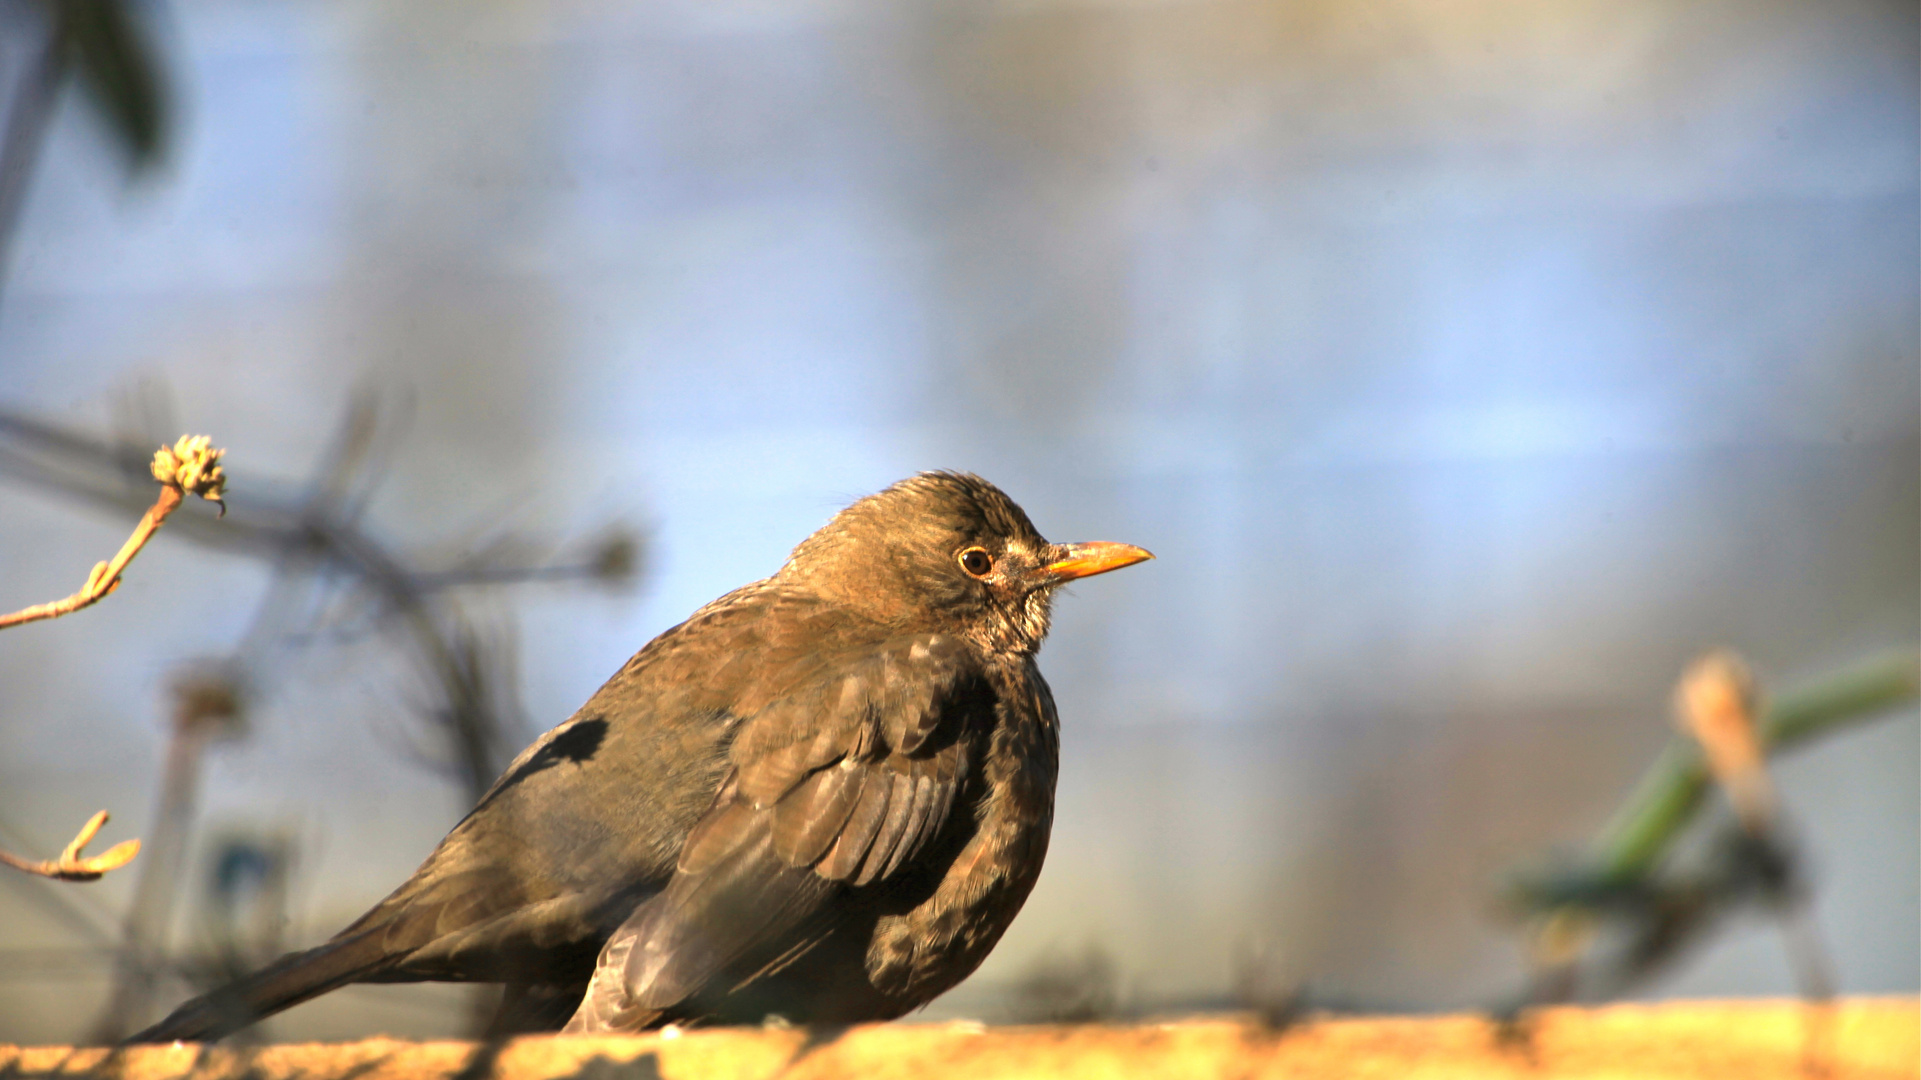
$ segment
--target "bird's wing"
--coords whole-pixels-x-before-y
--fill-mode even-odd
[[[651,641],[569,718],[527,748],[405,883],[332,939],[187,1003],[135,1040],[215,1037],[349,982],[435,979],[497,981],[526,986],[580,986],[592,975],[602,943],[640,903],[668,886],[687,833],[713,805],[714,793],[732,767],[727,755],[743,720],[812,681],[839,651],[799,647],[823,639],[820,601],[760,582],[722,597]]]
[[[991,715],[993,697],[973,649],[960,640],[939,634],[897,639],[853,664],[836,668],[765,707],[743,725],[730,751],[730,770],[709,810],[683,843],[673,878],[662,893],[639,907],[609,940],[572,1030],[616,1030],[639,1026],[699,993],[712,980],[748,962],[806,944],[808,922],[836,892],[887,880],[898,873],[944,825],[967,771],[970,740],[962,737],[971,718]]]

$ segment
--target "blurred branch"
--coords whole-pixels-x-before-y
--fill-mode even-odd
[[[136,881],[133,902],[126,917],[111,1001],[94,1033],[99,1041],[116,1041],[127,1034],[134,1019],[145,1014],[159,978],[169,966],[164,956],[166,930],[170,926],[180,876],[185,864],[201,765],[208,744],[239,729],[240,697],[228,672],[212,670],[176,678],[171,688],[175,704],[158,800],[151,832],[151,852]]]
[[[1579,967],[1606,926],[1622,932],[1613,958],[1595,972],[1601,998],[1618,995],[1671,961],[1739,906],[1759,901],[1780,921],[1804,996],[1817,1004],[1831,997],[1830,963],[1809,914],[1805,865],[1780,830],[1765,759],[1770,755],[1913,701],[1921,691],[1921,655],[1903,649],[1784,693],[1762,714],[1753,678],[1738,655],[1713,652],[1693,663],[1675,688],[1675,718],[1683,732],[1665,749],[1581,863],[1523,876],[1511,887],[1510,900],[1526,917],[1533,970],[1530,989],[1504,1013],[1511,1020],[1526,1006],[1574,999]],[[1696,819],[1711,780],[1724,788],[1739,824],[1722,830],[1696,863],[1684,871],[1661,870],[1665,857],[1684,828]]]
[[[1593,846],[1589,857],[1577,866],[1524,875],[1513,886],[1512,899],[1523,911],[1544,912],[1570,905],[1579,908],[1633,907],[1646,902],[1650,875],[1700,808],[1711,778],[1699,744],[1690,736],[1678,734],[1647,772]],[[1758,730],[1761,747],[1772,756],[1822,735],[1874,718],[1921,696],[1921,656],[1909,649],[1885,655],[1779,695],[1765,711]]]
[[[520,566],[469,560],[445,570],[412,569],[371,536],[358,521],[362,502],[344,497],[351,484],[333,475],[366,458],[356,453],[338,452],[328,455],[328,475],[312,485],[249,477],[247,505],[235,509],[217,529],[206,517],[185,515],[174,522],[178,534],[210,547],[258,557],[327,565],[367,584],[383,596],[420,598],[456,587],[534,581],[583,580],[618,586],[630,580],[638,565],[638,543],[620,530],[604,536],[585,560],[539,566]],[[137,481],[145,477],[146,462],[114,442],[83,435],[25,415],[0,411],[0,473],[119,512],[146,501]],[[367,422],[361,415],[373,405],[362,399],[351,408],[346,426],[350,431]]]
[[[1644,775],[1627,802],[1605,828],[1594,848],[1597,871],[1609,878],[1623,880],[1645,873],[1665,854],[1674,839],[1693,817],[1709,785],[1709,772],[1698,743],[1690,737],[1678,735]],[[1915,700],[1921,689],[1921,656],[1911,649],[1888,654],[1782,694],[1767,709],[1760,724],[1760,742],[1767,755],[1777,754],[1823,734],[1868,720]]]
[[[118,553],[110,561],[97,563],[79,591],[61,600],[35,605],[0,617],[0,629],[65,615],[89,607],[117,589],[125,568],[189,493],[220,505],[224,514],[223,497],[225,478],[218,461],[225,451],[211,446],[207,436],[181,436],[172,449],[163,446],[154,456],[149,469],[161,486],[160,495],[146,511]]]
[[[1099,945],[1091,942],[1077,954],[1047,953],[1034,960],[1010,989],[1008,1007],[1012,1023],[1085,1023],[1112,1020],[1119,1010],[1118,966],[1109,953]]]
[[[1725,649],[1710,652],[1688,667],[1675,691],[1674,705],[1676,725],[1685,734],[1692,737],[1704,753],[1707,772],[1725,793],[1743,827],[1756,836],[1768,831],[1774,818],[1774,795],[1756,722],[1757,694],[1753,673],[1738,654]]]
[[[601,538],[587,556],[579,561],[538,566],[470,566],[449,571],[419,573],[416,579],[423,589],[433,591],[459,586],[512,584],[585,579],[618,583],[632,578],[638,565],[638,544],[631,535],[621,531],[614,531]]]
[[[1756,717],[1758,693],[1752,672],[1740,656],[1730,650],[1717,650],[1698,659],[1685,673],[1675,693],[1676,724],[1700,745],[1708,773],[1721,788],[1747,837],[1768,856],[1771,873],[1759,880],[1759,892],[1779,920],[1795,974],[1804,998],[1818,1006],[1833,999],[1833,963],[1810,912],[1810,889],[1791,848],[1779,836],[1776,800]],[[1817,1039],[1810,1039],[1805,1060],[1817,1064],[1823,1055]]]
[[[138,839],[123,841],[97,856],[83,857],[81,853],[96,835],[110,816],[105,809],[95,813],[81,828],[57,859],[34,862],[0,851],[0,862],[26,872],[58,880],[80,882],[97,880],[107,872],[127,864],[138,854],[141,844]]]

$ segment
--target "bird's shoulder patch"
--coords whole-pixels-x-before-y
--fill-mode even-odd
[[[564,763],[582,765],[593,758],[605,740],[609,725],[605,718],[596,716],[567,722],[560,725],[526,751],[478,802],[468,816],[482,809],[506,792],[536,774]]]

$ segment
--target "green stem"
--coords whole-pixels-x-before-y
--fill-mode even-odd
[[[1762,742],[1771,756],[1815,737],[1878,716],[1921,695],[1921,655],[1911,649],[1888,654],[1782,694],[1766,711],[1761,728]],[[1603,874],[1618,881],[1639,876],[1650,869],[1693,815],[1707,791],[1710,780],[1695,741],[1678,735],[1649,769],[1629,799],[1605,829],[1594,847]]]

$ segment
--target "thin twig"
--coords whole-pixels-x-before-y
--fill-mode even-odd
[[[0,617],[0,629],[61,616],[89,607],[117,589],[123,571],[189,492],[221,505],[225,476],[217,463],[225,450],[210,447],[207,437],[182,436],[172,448],[162,447],[155,455],[151,466],[154,477],[161,483],[161,492],[112,560],[96,564],[81,589],[65,599],[34,605]]]
[[[81,882],[97,880],[107,872],[129,863],[139,852],[142,843],[137,839],[123,841],[98,856],[83,857],[81,853],[108,819],[108,811],[102,810],[94,814],[81,828],[57,859],[33,862],[0,850],[0,862],[26,872],[58,880]]]

